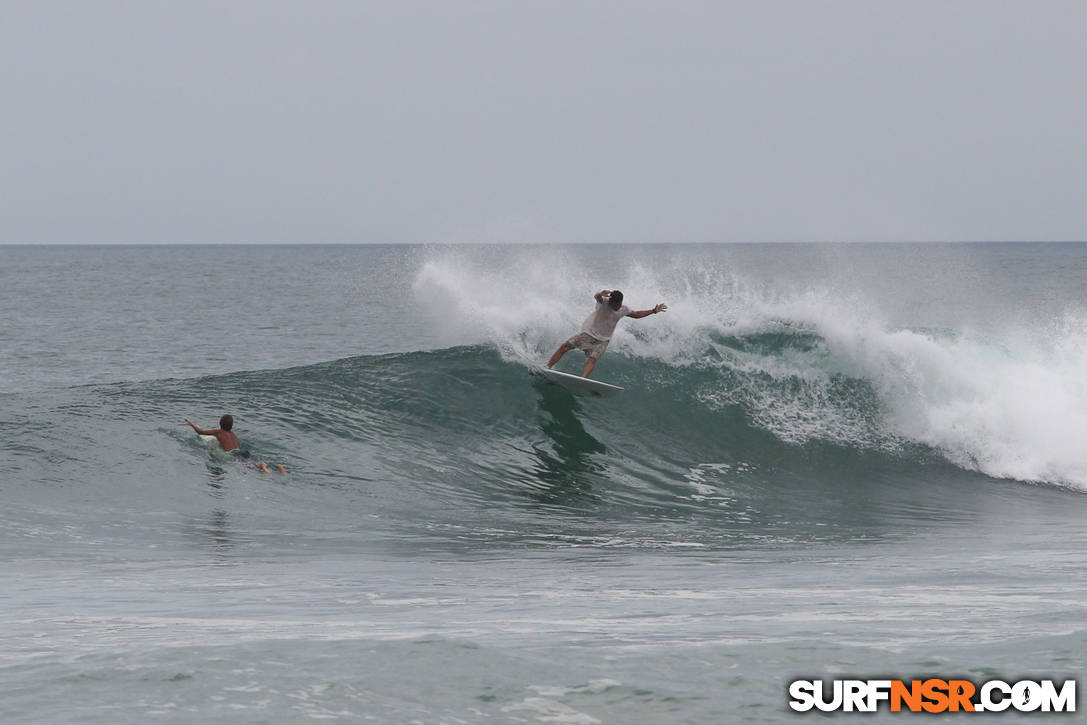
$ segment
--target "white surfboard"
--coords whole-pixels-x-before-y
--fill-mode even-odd
[[[530,372],[561,386],[573,394],[578,395],[597,397],[611,397],[623,392],[623,388],[618,386],[542,367],[534,367]]]
[[[222,449],[217,438],[215,436],[207,435],[199,435],[201,442],[205,444],[212,455],[214,457],[226,459],[230,457],[230,454]]]

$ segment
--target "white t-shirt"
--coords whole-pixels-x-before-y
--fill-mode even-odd
[[[618,321],[631,313],[631,309],[624,304],[617,310],[611,309],[606,297],[603,303],[598,303],[594,311],[583,321],[582,331],[600,340],[610,340]]]

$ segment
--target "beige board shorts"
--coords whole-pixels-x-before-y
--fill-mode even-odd
[[[598,360],[602,356],[608,345],[609,341],[598,339],[587,333],[583,332],[572,337],[565,343],[575,349],[581,350],[585,352],[586,357]]]

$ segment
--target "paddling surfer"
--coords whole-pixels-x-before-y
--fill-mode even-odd
[[[633,311],[623,304],[623,293],[618,290],[602,290],[595,294],[596,308],[583,323],[581,332],[570,338],[557,349],[547,364],[547,368],[552,368],[570,349],[581,349],[588,358],[581,376],[588,378],[597,362],[604,352],[619,320],[627,316],[638,319],[667,310],[667,305],[661,303],[650,309],[638,311]]]
[[[220,427],[216,429],[202,429],[187,419],[183,420],[194,429],[198,435],[212,436],[216,438],[223,451],[231,453],[234,457],[247,460],[250,456],[249,452],[242,449],[236,435],[232,430],[233,424],[233,419],[231,415],[225,414],[220,419],[219,423]],[[264,472],[271,473],[272,471],[266,462],[262,461],[258,464],[250,462],[252,466]],[[280,463],[276,469],[281,473],[287,474],[287,469]]]

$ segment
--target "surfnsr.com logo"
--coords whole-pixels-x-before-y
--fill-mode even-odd
[[[1052,680],[1023,680],[1011,683],[996,679],[977,684],[967,680],[931,678],[926,680],[854,679],[835,680],[825,683],[820,680],[795,680],[789,684],[789,705],[794,711],[803,712],[811,711],[876,712],[884,703],[893,712],[918,712],[933,713],[956,712],[1000,712],[1009,710],[1023,712],[1076,712],[1076,680],[1067,680],[1059,684]]]

